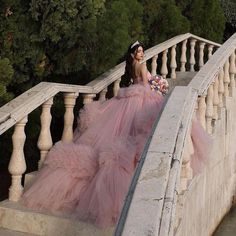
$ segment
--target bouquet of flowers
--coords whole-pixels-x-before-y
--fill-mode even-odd
[[[160,92],[163,96],[167,94],[169,87],[167,80],[165,79],[160,75],[154,75],[156,76],[152,76],[148,81],[150,85],[151,89],[151,90]]]

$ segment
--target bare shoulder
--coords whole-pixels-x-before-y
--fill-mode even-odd
[[[145,62],[141,64],[140,65],[140,70],[147,70],[147,67]]]

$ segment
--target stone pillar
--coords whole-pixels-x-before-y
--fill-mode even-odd
[[[208,45],[208,60],[209,60],[213,53],[213,47],[215,46],[211,45]]]
[[[224,96],[227,97],[229,96],[229,86],[230,82],[229,69],[229,60],[227,59],[224,65],[224,81],[223,79],[224,83]]]
[[[195,63],[195,45],[197,40],[195,39],[191,39],[190,44],[190,71],[193,71],[191,72],[195,71],[194,67]]]
[[[8,169],[10,173],[12,178],[12,182],[9,191],[9,200],[15,202],[19,201],[23,191],[23,188],[21,184],[22,176],[22,175],[26,170],[26,164],[24,154],[24,150],[23,150],[26,137],[24,130],[26,124],[28,120],[27,117],[26,117],[21,120],[15,124],[15,127],[14,132],[12,137],[13,145],[13,150],[10,161]]]
[[[198,100],[198,107],[197,114],[198,112],[198,117],[203,128],[206,130],[206,100],[205,102],[206,98],[206,95],[203,95],[199,97]]]
[[[151,70],[151,75],[153,76],[157,74],[157,63],[158,55],[154,55],[156,56],[152,57]]]
[[[117,96],[118,92],[120,88],[120,83],[121,79],[122,78],[118,79],[114,82],[113,89],[113,95],[116,96]]]
[[[106,87],[105,89],[103,89],[100,93],[99,97],[99,101],[105,101],[106,99],[106,94],[108,90],[107,89]]]
[[[168,75],[167,61],[167,57],[168,49],[167,49],[163,51],[162,57],[162,61],[161,74],[164,79],[166,79],[167,73]]]
[[[176,79],[176,70],[177,66],[176,57],[176,45],[174,45],[171,49],[171,60],[170,64],[171,72],[171,79]]]
[[[42,112],[40,117],[41,123],[41,128],[39,137],[37,145],[40,151],[40,160],[38,164],[38,166],[40,169],[42,165],[48,152],[51,148],[53,144],[50,129],[51,121],[52,117],[50,112],[52,104],[53,104],[53,98],[50,98],[49,100],[45,102],[42,106]]]
[[[224,91],[225,91],[224,88],[224,72],[223,67],[221,67],[219,73],[218,77],[219,81],[219,106],[221,109],[224,105],[223,99]]]
[[[83,96],[83,104],[85,105],[91,103],[96,96],[96,94],[86,94],[84,95]]]
[[[191,156],[194,152],[193,144],[191,138],[190,132],[189,132],[186,137],[186,141],[183,150],[182,159],[181,176],[181,193],[183,193],[187,189],[189,181],[193,178],[193,172],[191,166]]]
[[[64,113],[64,127],[62,137],[62,141],[65,142],[71,142],[73,138],[73,130],[74,114],[73,110],[76,102],[76,98],[78,97],[78,93],[64,93],[65,115]]]
[[[188,39],[185,40],[182,42],[181,55],[180,61],[181,63],[180,71],[185,72],[186,70],[185,66],[187,61],[186,57],[186,53],[187,47],[186,48],[187,40]]]
[[[206,110],[206,129],[209,134],[212,134],[212,126],[213,110],[213,84],[211,84],[208,89],[207,95]]]
[[[234,97],[235,89],[235,77],[236,71],[235,60],[236,56],[235,58],[235,52],[233,52],[230,57],[230,65],[229,69],[230,79],[230,94],[233,98]]]
[[[216,120],[218,119],[218,107],[220,102],[219,101],[219,92],[218,94],[219,88],[219,82],[218,75],[216,75],[213,86],[213,94],[214,92],[213,99],[213,119]]]
[[[204,51],[205,43],[204,42],[200,42],[199,47],[199,70],[203,67],[204,63]]]

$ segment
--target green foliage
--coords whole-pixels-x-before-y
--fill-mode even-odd
[[[197,35],[211,40],[217,42],[221,42],[223,38],[223,34],[225,25],[225,20],[222,8],[220,4],[219,0],[191,0],[193,1],[185,0],[178,0],[177,3],[180,7],[184,16],[186,16],[190,23],[190,32]]]
[[[99,0],[95,1],[89,0],[67,0],[69,1],[56,0],[52,1],[48,0],[42,0],[40,1],[32,0],[30,9],[33,17],[38,23],[39,27],[39,39],[44,46],[46,53],[49,66],[53,74],[62,75],[67,75],[71,73],[80,71],[87,63],[87,52],[91,50],[96,40],[97,18],[101,15],[104,10],[104,0]]]
[[[0,105],[1,105],[6,101],[10,100],[12,98],[12,94],[8,93],[7,94],[6,86],[11,82],[13,78],[14,72],[13,68],[8,58],[2,58],[4,59],[0,59]]]
[[[220,1],[224,12],[225,18],[226,16],[226,21],[231,24],[231,26],[236,28],[236,1],[234,0],[222,0]]]
[[[224,34],[224,40],[226,40],[232,35],[236,32],[236,1],[234,0],[221,0],[221,5],[223,9],[226,20],[226,22]]]
[[[97,75],[106,70],[117,64],[118,60],[123,56],[127,49],[128,45],[139,38],[142,33],[142,6],[135,0],[123,0],[121,1],[113,1],[106,6],[106,10],[102,17],[98,20],[97,40],[96,45],[94,49],[92,54],[90,55],[91,61],[90,65],[91,65],[90,69],[93,74]]]
[[[8,59],[14,71],[14,77],[5,79],[9,81],[4,85],[0,85],[1,94],[6,95],[11,92],[18,95],[41,81],[49,81],[84,84],[121,61],[129,44],[137,40],[144,42],[147,48],[181,33],[191,32],[203,37],[217,41],[221,41],[224,27],[224,17],[218,0],[172,0],[168,1],[162,0],[24,0],[0,0],[1,7],[0,18],[0,58]]]
[[[214,41],[221,41],[224,27],[224,17],[218,0],[93,0],[0,0],[0,105],[42,81],[49,81],[80,84],[86,83],[124,59],[124,55],[129,45],[137,40],[144,42],[147,48],[181,33],[190,32]],[[31,160],[31,156],[37,157],[39,153],[35,149],[40,127],[39,115],[41,111],[37,110],[32,113],[27,124],[26,156]],[[59,127],[63,128],[63,116],[64,108],[61,99],[54,99],[52,127],[53,140],[57,141],[61,136],[61,131]],[[5,143],[11,144],[11,133],[7,132],[6,136],[1,136],[0,144],[4,147],[3,152],[5,152]]]
[[[189,23],[187,19],[182,15],[180,9],[176,5],[174,1],[170,1],[158,0],[160,1],[152,0],[141,0],[144,7],[144,18],[143,18],[145,26],[145,32],[147,36],[147,41],[146,41],[149,46],[154,45],[178,34],[185,33],[189,31]]]
[[[32,20],[29,15],[28,10],[28,6],[29,2],[25,1],[16,0],[14,1],[0,1],[3,10],[0,16],[0,36],[1,40],[0,47],[0,56],[3,58],[8,58],[10,62],[14,69],[14,75],[13,79],[11,83],[11,89],[16,95],[21,93],[25,90],[19,84],[24,84],[30,82],[31,86],[37,83],[41,78],[35,72],[35,68],[37,64],[40,60],[43,54],[42,46],[37,42],[35,34],[35,30],[36,24]]]

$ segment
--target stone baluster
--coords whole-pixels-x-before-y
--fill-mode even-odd
[[[235,52],[233,52],[230,57],[230,65],[229,69],[230,79],[230,94],[233,98],[235,91],[235,77],[236,71],[235,60],[236,56],[235,58]]]
[[[176,45],[174,45],[173,47],[172,45],[171,52],[171,59],[170,63],[171,73],[171,79],[176,79],[176,70],[177,66],[176,57]]]
[[[224,81],[223,79],[224,83],[224,96],[227,97],[229,96],[229,85],[230,81],[229,70],[229,60],[227,59],[224,65]]]
[[[93,100],[96,96],[96,94],[86,94],[84,95],[83,96],[83,104],[85,105],[90,103],[94,101]]]
[[[213,94],[214,92],[213,101],[213,119],[216,120],[218,119],[218,107],[220,102],[219,99],[219,92],[218,94],[219,88],[219,82],[218,75],[216,75],[215,80],[213,86]]]
[[[224,105],[223,97],[224,93],[224,72],[223,67],[221,67],[219,73],[218,77],[219,81],[219,92],[218,90],[219,94],[219,106],[221,109]]]
[[[99,95],[99,101],[105,101],[106,99],[106,94],[108,90],[107,88],[106,88],[102,90]]]
[[[191,166],[191,156],[194,152],[193,144],[191,138],[190,132],[189,132],[186,137],[186,141],[183,150],[182,160],[181,175],[181,193],[183,193],[187,189],[189,181],[193,178],[193,172]]]
[[[194,67],[195,63],[195,45],[197,40],[195,39],[191,39],[190,44],[190,71],[195,71]]]
[[[53,97],[48,100],[42,105],[42,112],[40,117],[41,123],[41,128],[39,138],[37,144],[38,147],[40,151],[40,160],[38,164],[38,166],[40,169],[42,165],[48,152],[51,148],[53,144],[50,129],[51,121],[52,117],[50,112],[52,104],[53,104]]]
[[[186,45],[187,43],[187,39],[182,42],[181,55],[180,61],[181,63],[180,71],[185,72],[186,70],[185,66],[187,61],[186,53],[187,49]]]
[[[26,137],[24,130],[26,124],[28,120],[27,116],[15,124],[14,132],[12,137],[13,145],[13,150],[10,161],[8,169],[10,173],[12,178],[12,182],[9,191],[9,200],[15,202],[19,201],[23,191],[23,186],[21,185],[22,175],[26,170],[26,164],[24,154],[24,150],[23,150]]]
[[[162,58],[162,59],[161,74],[163,78],[167,78],[166,77],[168,73],[167,62],[167,57],[168,49],[167,49],[163,51]]]
[[[199,120],[203,128],[206,130],[206,95],[205,94],[201,95],[198,99],[198,109],[197,111]]]
[[[208,61],[213,54],[213,47],[215,46],[211,45],[208,45]]]
[[[151,70],[151,75],[153,76],[157,74],[157,63],[158,55],[154,55],[156,56],[152,57]]]
[[[200,42],[199,47],[199,70],[203,67],[204,63],[204,51],[205,43],[204,42]]]
[[[122,78],[118,79],[114,82],[113,89],[113,96],[117,96],[118,92],[120,88],[120,83],[121,79]]]
[[[207,93],[206,112],[206,129],[209,134],[213,133],[212,132],[212,126],[213,110],[213,84],[211,84],[208,89]]]
[[[62,137],[62,141],[64,142],[68,142],[72,141],[73,137],[73,130],[74,114],[73,110],[76,102],[76,98],[78,97],[78,93],[64,93],[65,115],[64,113],[64,127]]]

